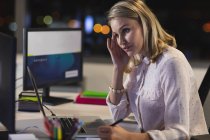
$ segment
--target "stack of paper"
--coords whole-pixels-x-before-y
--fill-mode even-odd
[[[38,138],[35,138],[37,137],[33,134],[28,134],[30,133],[26,134],[9,134],[9,140],[38,140]]]
[[[102,105],[106,105],[106,98],[108,93],[107,92],[95,91],[87,90],[83,92],[78,95],[75,102],[77,103],[84,104],[91,104]]]

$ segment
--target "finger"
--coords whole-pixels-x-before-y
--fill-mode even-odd
[[[100,135],[98,136],[102,139],[101,140],[103,139],[106,140],[110,140],[111,136],[112,135]]]
[[[109,126],[100,126],[97,130],[98,134],[101,139],[102,140],[110,140],[112,133],[112,128]]]
[[[100,126],[97,130],[97,132],[104,133],[110,133],[111,131],[111,127],[109,126]]]
[[[115,47],[117,43],[117,34],[114,33],[112,34],[111,43],[114,44]],[[113,46],[113,45],[112,44],[112,46]]]
[[[106,128],[107,129],[101,129],[100,132],[104,134],[108,134],[112,131],[111,130]]]
[[[111,43],[111,39],[109,38],[107,38],[107,48],[111,56],[112,58],[113,56],[113,48]]]
[[[113,40],[116,35],[115,33],[112,33],[112,38]]]
[[[109,38],[107,38],[107,47],[109,51],[111,48],[111,39]]]
[[[106,137],[111,135],[111,128],[106,126],[101,126],[103,127],[99,127],[97,130],[97,133],[102,137]]]
[[[100,133],[99,131],[98,136],[102,139],[108,139],[112,136],[109,134]]]

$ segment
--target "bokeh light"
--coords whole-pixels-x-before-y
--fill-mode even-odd
[[[88,34],[92,33],[93,28],[92,30],[92,28],[94,23],[94,20],[92,16],[88,15],[87,17],[86,15],[85,21],[84,25],[85,23],[85,32]]]
[[[203,24],[203,28],[202,26],[204,32],[208,32],[209,34],[210,30],[210,22]]]
[[[50,25],[48,24],[52,24],[53,20],[51,16],[47,15],[48,16],[45,16],[43,20],[45,24]]]
[[[9,25],[9,29],[12,31],[17,31],[17,23],[15,22],[11,22]]]
[[[0,17],[0,26],[3,26],[5,22],[4,19],[5,18]]]
[[[93,28],[96,33],[100,33],[102,28],[102,25],[100,24],[95,24]]]
[[[68,22],[68,27],[73,28],[80,28],[81,26],[81,24],[79,20],[74,19],[70,19]]]
[[[106,34],[104,35],[109,34],[110,30],[110,27],[107,25],[103,25],[101,30],[102,34]]]

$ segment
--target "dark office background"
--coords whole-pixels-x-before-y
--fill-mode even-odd
[[[40,27],[45,28],[56,27],[60,28],[65,27],[69,28],[80,27],[84,29],[84,37],[83,41],[84,47],[84,56],[109,56],[108,52],[106,48],[106,35],[89,31],[86,31],[85,21],[87,17],[91,17],[93,20],[93,24],[98,23],[102,24],[102,25],[106,24],[105,14],[108,9],[119,0],[78,0],[74,1],[68,0],[26,0],[26,14],[24,17],[25,26],[35,28]],[[169,33],[175,36],[177,40],[178,48],[191,60],[195,59],[206,60],[210,60],[210,7],[209,9],[210,1],[208,0],[144,0],[152,10],[155,13],[161,24]],[[15,19],[22,17],[15,17],[15,4],[22,4],[17,0],[0,0],[0,31],[10,34],[15,36],[18,26]],[[47,23],[44,22],[44,18]]]

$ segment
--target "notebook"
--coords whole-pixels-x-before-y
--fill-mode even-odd
[[[98,137],[97,132],[97,128],[102,125],[105,125],[105,122],[97,116],[84,116],[80,118],[83,122],[84,120],[84,126],[83,124],[79,131],[75,131],[76,134],[70,134],[73,135],[75,137]],[[54,116],[46,116],[45,110],[44,110],[42,102],[41,104],[41,100],[40,96],[38,92],[38,89],[36,85],[35,79],[29,67],[27,67],[27,72],[28,70],[29,77],[31,81],[37,97],[38,98],[38,102],[40,106],[40,109],[42,113],[44,118],[46,117],[50,119],[56,118],[56,119],[60,118],[63,120],[60,122],[67,121],[67,122],[66,126],[64,123],[64,127],[62,124],[62,128],[66,130],[66,127],[70,129],[71,129],[71,126],[70,126],[73,119],[73,117]],[[66,133],[67,136],[70,133]]]

